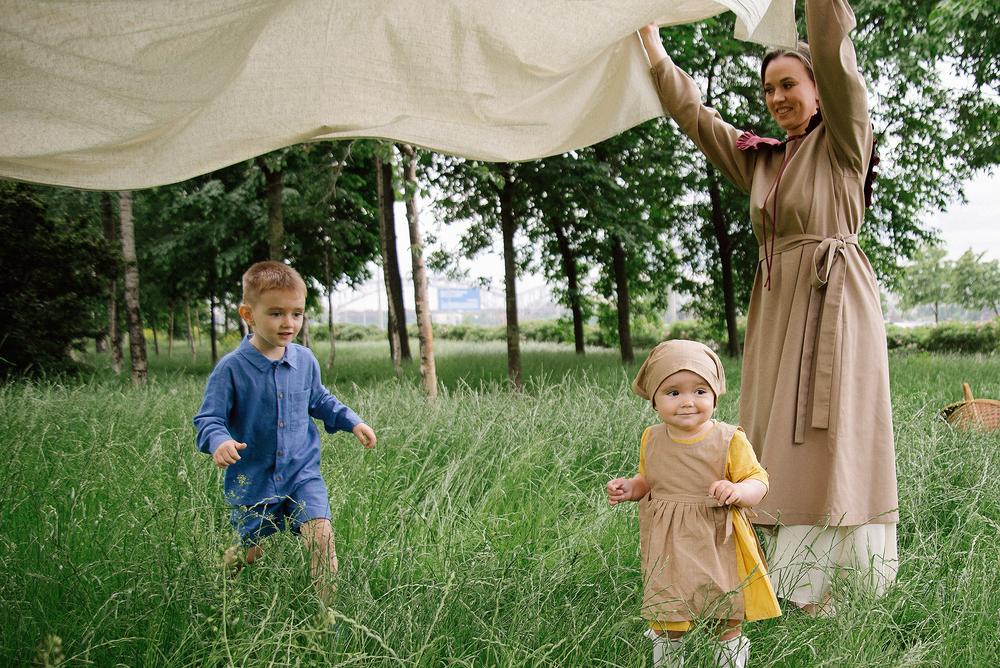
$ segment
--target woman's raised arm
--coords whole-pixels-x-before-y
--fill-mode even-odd
[[[755,152],[745,152],[737,149],[737,140],[742,132],[723,120],[716,111],[703,104],[700,90],[690,76],[674,64],[663,47],[658,28],[653,23],[639,30],[641,40],[652,66],[652,74],[663,109],[694,142],[700,151],[740,190],[749,193],[754,168]]]
[[[846,0],[808,0],[806,4],[806,19],[808,35],[823,121],[840,164],[846,169],[862,173],[867,169],[872,143],[872,132],[866,87],[858,69],[855,48],[848,34],[856,25],[854,13]]]

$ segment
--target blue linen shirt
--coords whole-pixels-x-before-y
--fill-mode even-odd
[[[253,346],[248,335],[242,341],[239,347],[222,358],[209,376],[202,406],[193,420],[197,433],[197,446],[202,452],[213,454],[220,444],[230,439],[248,444],[240,453],[241,459],[227,467],[225,474],[225,498],[232,505],[252,505],[266,500],[290,496],[303,481],[320,478],[320,434],[312,418],[322,420],[327,432],[350,431],[363,421],[322,385],[319,364],[310,350],[293,343],[288,346],[281,361],[271,361]]]

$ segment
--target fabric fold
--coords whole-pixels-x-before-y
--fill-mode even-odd
[[[0,0],[0,91],[0,177],[94,189],[132,189],[175,182],[298,142],[354,137],[377,137],[407,142],[451,154],[492,161],[530,160],[596,143],[662,113],[635,29],[654,18],[662,24],[691,22],[730,10],[737,14],[737,36],[761,42],[795,42],[793,0],[624,0],[614,3],[555,0],[546,3],[445,0],[389,0],[380,3],[298,0],[150,0],[140,3]]]

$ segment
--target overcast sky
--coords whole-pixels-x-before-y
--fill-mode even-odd
[[[965,189],[968,202],[964,204],[953,204],[946,212],[929,215],[927,219],[929,225],[939,231],[943,244],[949,253],[949,258],[954,259],[970,248],[978,254],[984,252],[987,259],[1000,259],[1000,174],[995,173],[991,175],[983,175],[967,183]]]

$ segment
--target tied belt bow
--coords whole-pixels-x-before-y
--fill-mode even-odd
[[[761,262],[767,257],[769,249],[772,256],[807,245],[816,244],[813,256],[811,283],[799,370],[794,437],[794,444],[804,444],[806,426],[816,429],[828,429],[830,420],[830,403],[832,392],[835,346],[841,325],[842,310],[846,276],[846,265],[837,259],[846,258],[848,245],[858,246],[857,234],[837,234],[831,237],[812,235],[793,235],[779,239],[775,247],[768,249],[762,246],[760,250]],[[812,411],[810,416],[807,408],[812,394]]]

